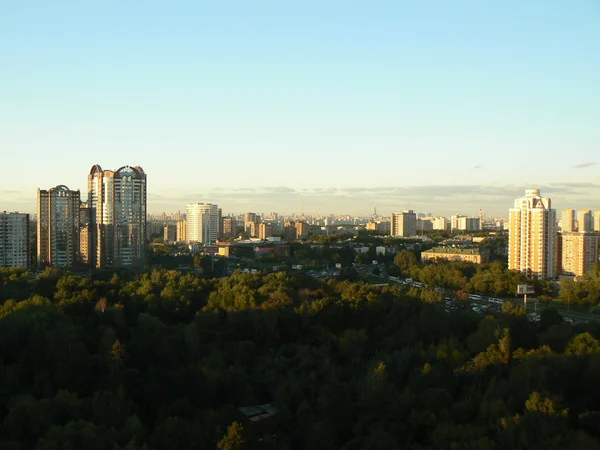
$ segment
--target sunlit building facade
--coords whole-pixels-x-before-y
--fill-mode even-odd
[[[79,241],[80,231],[80,190],[73,191],[62,184],[48,190],[38,189],[37,196],[37,265],[41,268],[48,266],[71,268],[80,262],[80,245]]]
[[[514,208],[509,210],[509,269],[522,272],[539,279],[550,278],[556,275],[555,261],[556,257],[555,245],[556,235],[555,225],[556,217],[555,210],[551,208],[551,199],[542,197],[539,189],[527,189],[524,197],[515,199]]]
[[[92,218],[92,235],[90,241],[90,254],[88,258],[92,265],[98,268],[117,267],[131,267],[142,266],[145,261],[145,248],[147,209],[147,176],[140,166],[124,166],[114,171],[110,170],[104,170],[98,165],[94,165],[91,170],[88,177],[88,204]]]

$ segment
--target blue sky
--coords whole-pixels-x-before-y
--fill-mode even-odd
[[[255,1],[251,2],[155,1],[34,1],[1,3],[0,8],[0,165],[5,169],[0,180],[0,209],[35,211],[36,189],[63,184],[86,191],[86,176],[93,163],[112,170],[126,164],[142,166],[148,174],[150,212],[184,210],[186,202],[208,201],[220,204],[226,212],[261,211],[300,212],[302,202],[305,212],[369,213],[376,203],[381,214],[409,208],[443,214],[477,212],[480,207],[491,214],[504,214],[526,187],[535,186],[553,198],[555,206],[600,209],[600,4],[597,0],[555,1],[369,1],[355,5],[346,1]]]

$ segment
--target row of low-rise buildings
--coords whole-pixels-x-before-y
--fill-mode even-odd
[[[392,213],[389,226],[390,235],[394,237],[410,237],[427,230],[436,230],[451,231],[455,230],[466,231],[476,231],[482,229],[482,217],[471,217],[463,215],[454,215],[449,218],[445,217],[419,217],[412,209],[398,213]],[[375,229],[382,231],[386,227],[369,226],[368,224],[367,229]]]
[[[573,209],[564,210],[561,215],[561,231],[558,232],[556,213],[551,207],[551,199],[542,197],[538,189],[527,189],[524,197],[515,199],[513,208],[509,210],[509,247],[508,251],[509,269],[516,270],[538,278],[551,278],[561,274],[577,276],[583,276],[598,260],[599,235],[595,230],[592,214],[589,210],[581,211],[577,214],[577,227],[575,223],[575,214]]]

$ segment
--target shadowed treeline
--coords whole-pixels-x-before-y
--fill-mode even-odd
[[[326,284],[302,275],[236,273],[228,278],[208,280],[170,270],[139,274],[122,273],[84,278],[49,269],[36,279],[19,270],[0,270],[0,448],[5,449],[279,449],[598,449],[600,401],[596,375],[600,372],[600,326],[595,323],[573,327],[552,310],[543,311],[540,323],[530,323],[517,307],[495,316],[481,317],[464,306],[447,313],[443,304],[403,296],[396,288],[380,288],[357,282],[329,280]],[[278,411],[274,417],[253,424],[237,408],[270,402]]]

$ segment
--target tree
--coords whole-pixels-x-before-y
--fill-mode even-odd
[[[218,444],[218,450],[243,450],[245,441],[244,436],[244,430],[243,425],[236,421],[228,426],[226,434],[222,438]]]
[[[578,335],[568,344],[564,354],[569,355],[596,355],[600,354],[600,342],[592,336],[589,332],[585,332]]]
[[[398,266],[401,271],[405,272],[410,271],[411,267],[417,265],[417,259],[414,253],[407,250],[402,250],[397,253],[394,259],[394,264]]]

